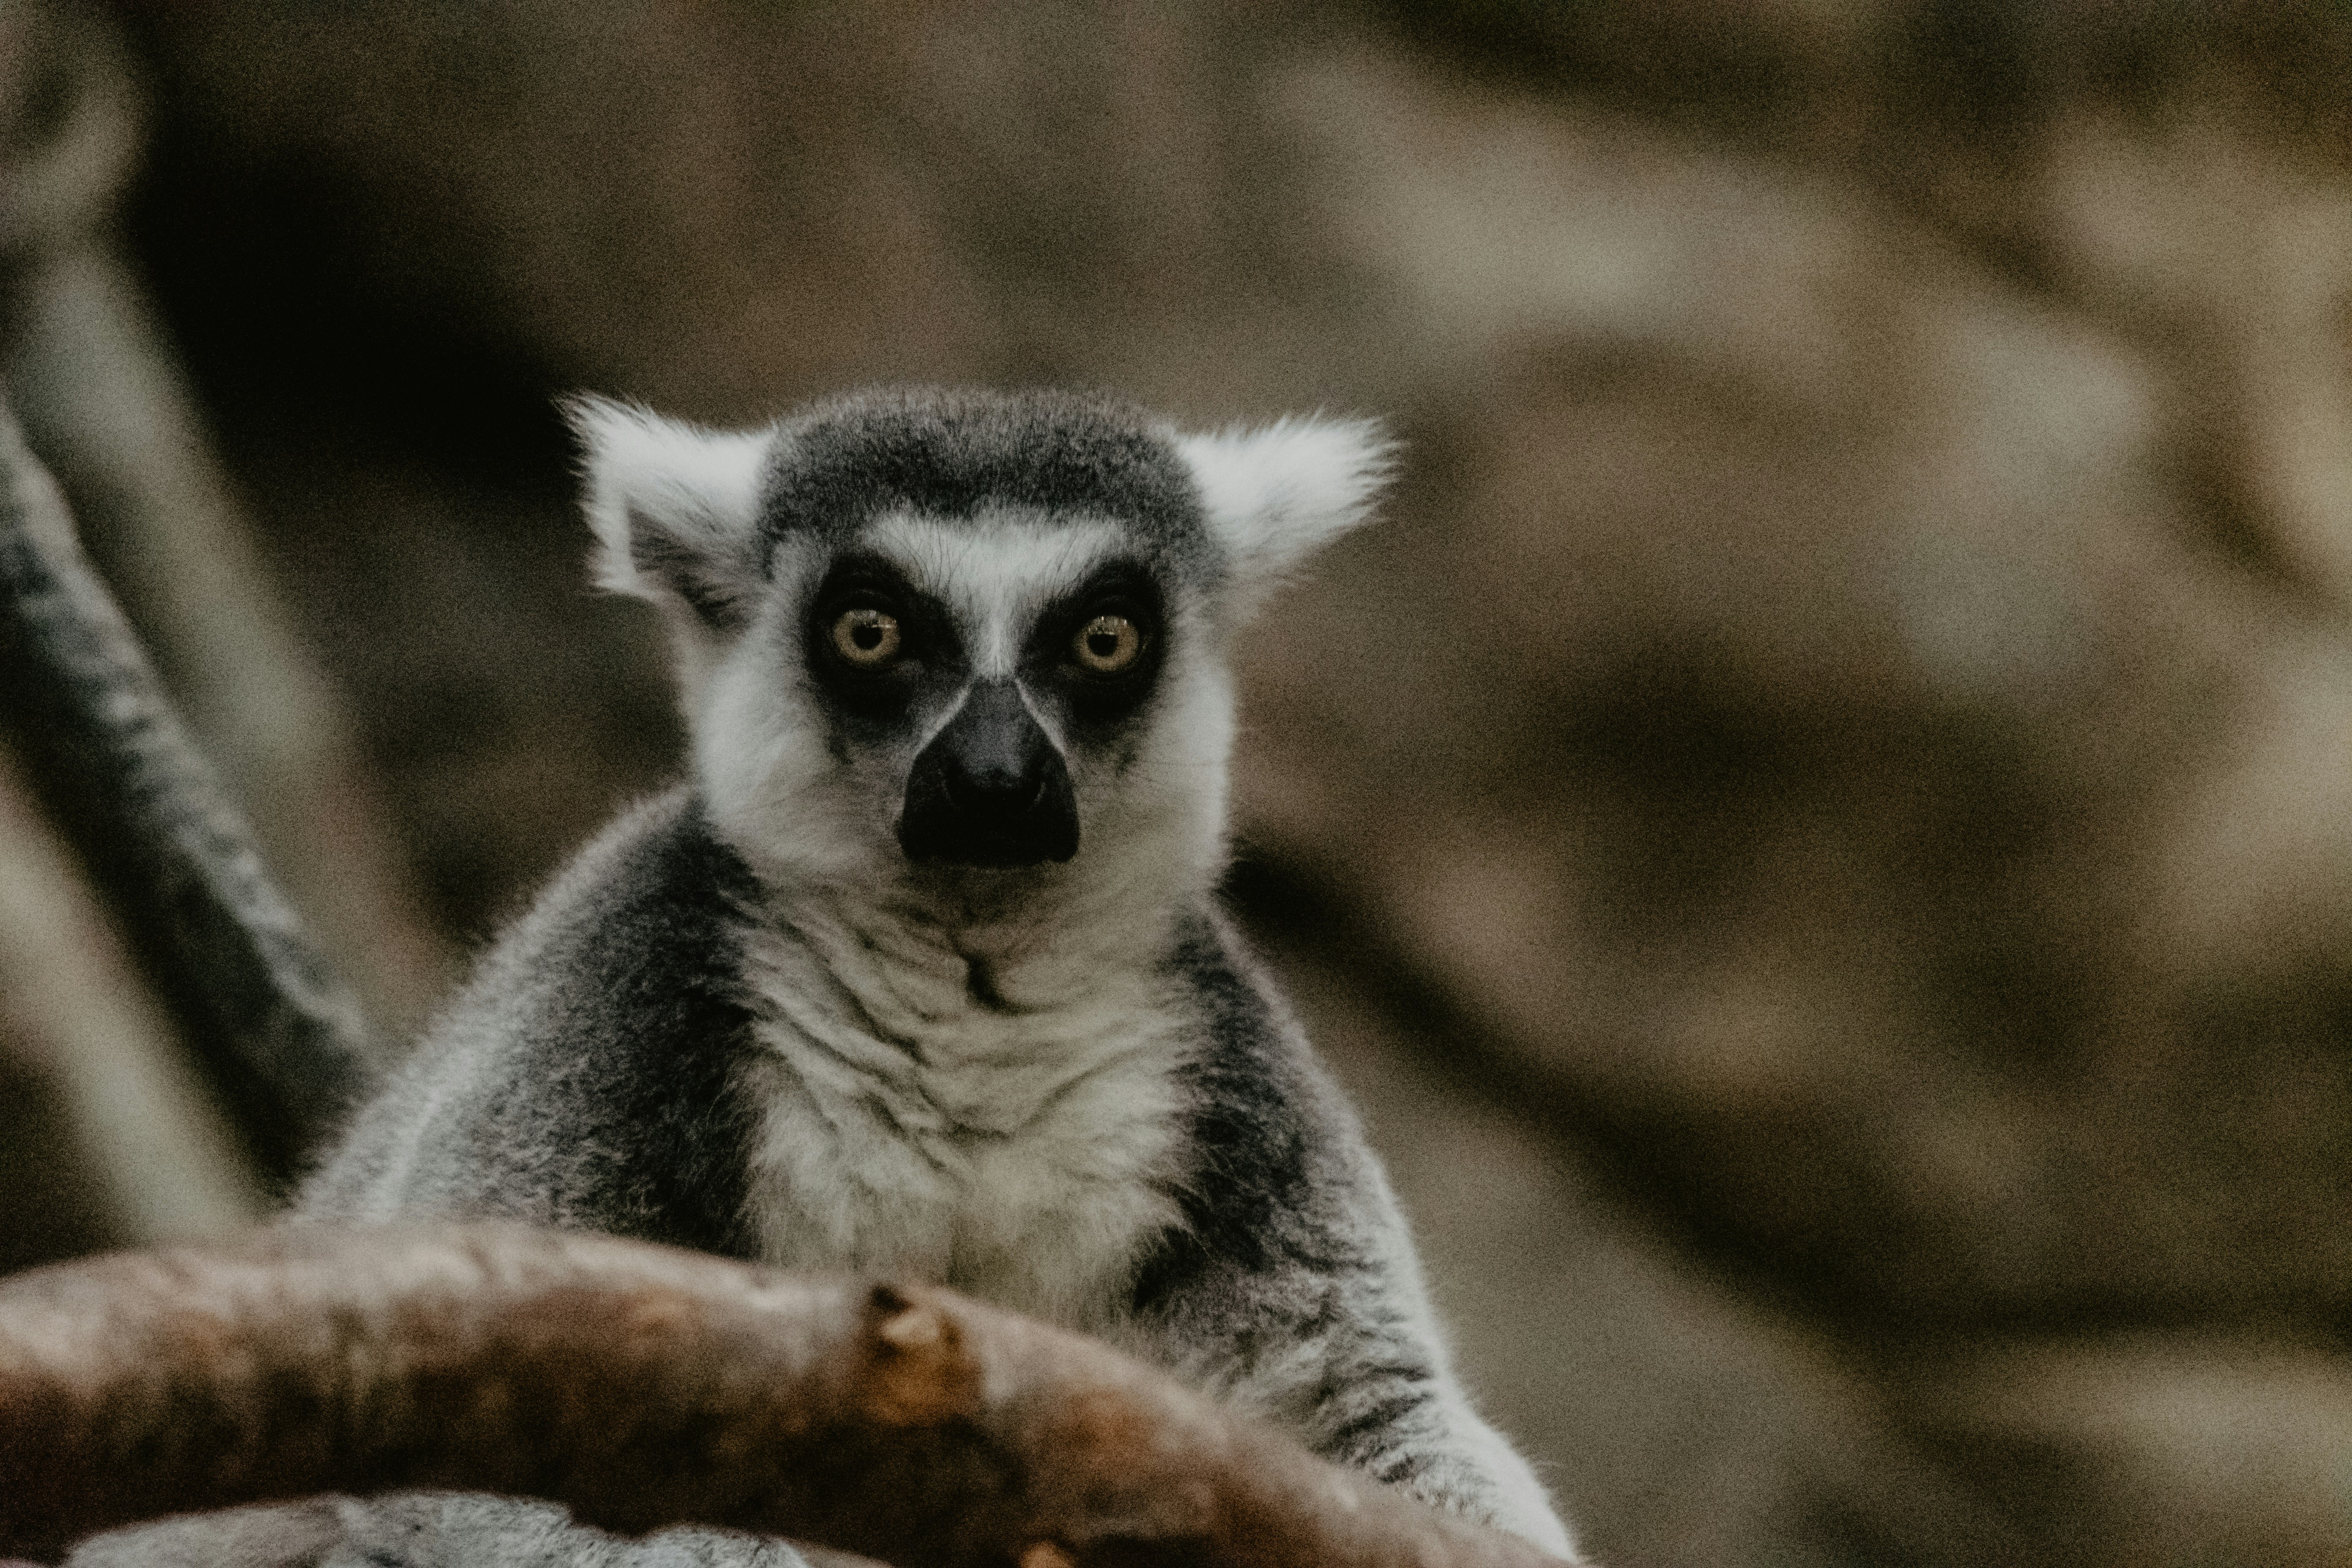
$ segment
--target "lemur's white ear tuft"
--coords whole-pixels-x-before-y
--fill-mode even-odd
[[[1284,418],[1256,430],[1220,430],[1214,435],[1179,435],[1175,442],[1196,483],[1213,531],[1233,556],[1233,582],[1244,615],[1307,556],[1370,517],[1372,504],[1387,483],[1397,447],[1375,418]]]
[[[1365,521],[1390,475],[1395,446],[1377,421],[1292,417],[1263,427],[1178,437],[1178,447],[1201,491],[1210,527],[1232,554],[1235,581],[1245,607],[1313,552]]]
[[[600,586],[655,601],[678,603],[718,630],[740,626],[761,572],[759,519],[762,483],[776,432],[721,433],[657,416],[641,406],[589,395],[567,398],[562,409],[583,449],[584,511],[596,536],[595,577]]]

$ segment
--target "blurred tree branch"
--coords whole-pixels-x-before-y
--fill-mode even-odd
[[[263,1203],[236,1138],[217,1111],[181,1040],[52,823],[38,810],[16,759],[0,747],[0,1271],[106,1247],[182,1242],[224,1235],[254,1219]]]
[[[21,3],[0,16],[0,709],[37,795],[89,865],[181,1026],[194,1040],[266,1173],[282,1181],[371,1066],[358,1002],[331,973],[262,865],[265,846],[377,1000],[400,1022],[418,1011],[437,967],[436,948],[407,897],[332,694],[296,645],[165,341],[114,240],[114,207],[140,152],[140,98],[120,41],[96,13]],[[171,668],[207,751],[226,763],[226,781],[197,751],[122,609],[86,558],[60,489],[32,456],[36,443],[51,455],[86,509],[109,567]],[[144,1037],[95,995],[81,1011],[113,1021],[103,1043],[90,1027],[36,1030],[92,1049]]]
[[[371,1010],[400,1031],[420,1016],[441,983],[444,960],[380,816],[368,766],[350,732],[339,698],[300,645],[162,324],[120,246],[115,212],[142,152],[142,96],[120,38],[95,10],[17,2],[0,19],[16,48],[0,50],[0,378],[30,447],[43,455],[79,516],[80,537],[167,678],[186,719],[291,894]]]
[[[61,496],[27,449],[5,405],[0,405],[0,695],[31,757],[164,991],[196,1026],[208,1060],[240,1112],[239,1121],[268,1171],[282,1177],[356,1095],[373,1066],[357,1005],[314,951],[263,867],[248,830],[191,743],[127,623],[79,551]]]

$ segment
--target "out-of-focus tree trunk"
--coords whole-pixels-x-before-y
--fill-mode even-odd
[[[0,710],[139,949],[147,972],[179,1015],[238,1123],[243,1141],[274,1180],[288,1180],[364,1089],[379,1065],[354,1000],[316,952],[260,858],[248,830],[184,728],[121,613],[79,551],[69,513],[0,398]]]
[[[0,103],[15,102],[0,161],[0,376],[27,437],[70,498],[85,543],[148,643],[195,733],[253,824],[265,855],[373,1015],[396,1037],[419,1019],[446,975],[447,953],[422,914],[404,862],[383,828],[375,787],[331,689],[297,639],[158,320],[120,251],[116,207],[136,159],[141,132],[138,93],[119,40],[95,12],[10,0],[3,26],[20,46],[0,68]],[[47,117],[31,111],[42,99],[59,106]]]
[[[0,749],[0,1271],[100,1247],[151,1245],[222,1236],[257,1216],[262,1202],[235,1134],[196,1074],[172,1021],[150,990],[63,838],[41,812],[14,759]]]

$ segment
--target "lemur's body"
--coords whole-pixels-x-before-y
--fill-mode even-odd
[[[605,583],[661,605],[677,639],[695,755],[694,784],[626,815],[582,856],[519,925],[310,1187],[303,1208],[320,1218],[488,1214],[676,1242],[751,1258],[931,1279],[1109,1338],[1271,1415],[1332,1457],[1564,1552],[1567,1540],[1525,1464],[1473,1413],[1449,1370],[1404,1226],[1352,1114],[1216,910],[1233,715],[1224,640],[1267,575],[1360,518],[1378,480],[1379,445],[1365,426],[1291,424],[1250,437],[1183,438],[1118,405],[1068,396],[883,394],[830,404],[754,437],[716,437],[602,404],[581,413]]]

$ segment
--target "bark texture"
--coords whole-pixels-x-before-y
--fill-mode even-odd
[[[314,1494],[442,1488],[551,1498],[598,1526],[634,1534],[686,1522],[743,1529],[936,1568],[1105,1564],[1512,1568],[1552,1561],[1529,1544],[1451,1519],[1332,1465],[1108,1347],[936,1289],[791,1275],[635,1243],[493,1227],[397,1230],[279,1229],[220,1247],[115,1256],[39,1270],[0,1283],[0,1551],[49,1560],[80,1536],[150,1517]]]

